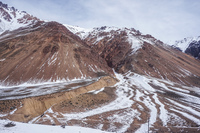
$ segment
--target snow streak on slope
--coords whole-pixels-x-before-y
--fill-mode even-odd
[[[144,133],[148,131],[148,124],[151,132],[158,131],[162,128],[162,131],[173,131],[182,127],[186,128],[190,128],[196,131],[200,122],[200,103],[199,105],[200,96],[198,95],[200,88],[196,88],[184,86],[171,82],[141,75],[130,72],[123,75],[117,74],[116,73],[116,77],[121,81],[115,85],[117,98],[110,103],[101,107],[83,112],[79,112],[63,113],[53,111],[52,108],[48,110],[43,118],[39,116],[30,122],[33,123],[37,123],[40,119],[47,120],[57,120],[61,123],[70,122],[71,120],[75,120],[79,121],[79,124],[84,123],[82,125],[91,127],[88,121],[89,120],[100,123],[98,126],[93,126],[93,128],[103,129],[104,126],[107,125],[107,131],[118,132],[131,132]],[[92,118],[95,116],[104,120],[97,120]],[[184,131],[186,129],[180,129]]]

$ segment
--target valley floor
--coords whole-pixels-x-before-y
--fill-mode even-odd
[[[92,128],[104,131],[121,133],[125,132],[130,133],[134,132],[139,133],[145,133],[149,131],[153,133],[156,132],[200,132],[200,88],[194,87],[189,87],[168,81],[140,75],[130,72],[123,75],[115,74],[120,81],[115,85],[111,87],[106,87],[96,91],[91,91],[74,98],[66,100],[47,109],[42,116],[35,117],[28,123],[37,124],[57,125],[78,126]]]

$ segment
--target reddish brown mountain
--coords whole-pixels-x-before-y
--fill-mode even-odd
[[[45,22],[33,19],[28,25],[12,29],[12,28],[0,35],[0,85],[11,84],[19,84],[25,82],[51,81],[64,80],[79,78],[83,79],[93,77],[97,77],[108,74],[109,75],[113,74],[112,68],[116,71],[115,75],[118,80],[108,76],[102,77],[101,79],[83,80],[79,82],[54,82],[43,84],[24,84],[17,86],[0,86],[0,119],[7,119],[32,123],[56,125],[72,125],[81,126],[99,129],[111,132],[129,133],[154,132],[199,132],[200,118],[200,61],[169,46],[164,44],[150,35],[145,35],[134,29],[110,27],[103,27],[86,30],[82,28],[66,25],[64,26],[56,22]],[[11,14],[12,9],[3,4],[0,4],[4,10],[7,17],[2,18],[3,24],[9,24],[13,22],[20,22]]]
[[[148,75],[149,76],[168,80],[189,85],[200,86],[200,61],[197,60],[185,54],[166,45],[160,41],[156,39],[150,35],[145,35],[134,29],[122,28],[123,29],[112,27],[103,27],[99,28],[95,28],[86,34],[84,37],[80,31],[75,34],[83,36],[83,40],[85,40],[93,49],[97,50],[99,55],[106,60],[107,64],[118,72],[123,73],[130,71],[144,75]]]
[[[70,32],[67,28],[60,24],[56,22],[50,22],[46,23],[42,22],[38,22],[37,24],[31,27],[21,28],[3,36],[1,36],[0,45],[0,67],[1,65],[0,74],[0,78],[1,82],[8,83],[17,83],[38,81],[45,81],[49,80],[51,81],[72,79],[77,78],[82,78],[97,77],[103,73],[106,74],[111,74],[112,70],[106,64],[105,60],[98,55],[77,36]]]

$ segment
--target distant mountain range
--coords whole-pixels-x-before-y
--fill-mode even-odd
[[[196,37],[189,37],[185,38],[182,40],[175,41],[175,43],[171,45],[173,46],[173,47],[178,49],[181,50],[181,51],[186,53],[196,58],[196,59],[200,59],[200,36]]]

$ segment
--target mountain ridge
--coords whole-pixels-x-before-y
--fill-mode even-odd
[[[0,34],[1,34],[6,31],[11,31],[17,29],[21,27],[33,25],[39,21],[40,21],[39,19],[29,14],[24,11],[20,11],[16,9],[13,7],[8,7],[8,5],[6,4],[2,4],[4,3],[0,2],[0,23],[1,21],[0,26]]]
[[[23,30],[19,29],[9,33],[9,36],[6,36],[6,39],[1,39],[0,47],[1,55],[1,71],[1,81],[8,82],[10,78],[11,82],[26,82],[30,80],[38,79],[55,81],[56,80],[80,78],[89,77],[94,77],[96,73],[101,72],[112,73],[112,70],[107,67],[103,65],[104,60],[99,57],[94,52],[90,50],[90,47],[85,44],[79,37],[74,35],[62,25],[56,22],[40,22],[36,29],[34,28],[30,33],[30,28],[28,27],[29,30]],[[12,61],[16,58],[19,58],[14,62]],[[94,55],[90,58],[89,55]],[[33,65],[26,65],[31,64]]]
[[[14,121],[20,121],[35,124],[58,125],[66,126],[64,125],[88,127],[104,131],[125,133],[160,132],[164,132],[168,133],[175,132],[199,132],[200,118],[200,61],[166,44],[150,35],[145,35],[133,28],[121,28],[104,26],[94,28],[89,30],[75,26],[64,25],[57,22],[34,21],[35,23],[28,25],[24,25],[16,29],[5,32],[0,35],[0,119],[8,119]]]
[[[112,27],[102,26],[104,27],[95,28],[88,30],[84,33],[84,29],[78,30],[81,29],[73,30],[75,34],[81,37],[88,45],[92,47],[92,49],[97,50],[98,54],[107,61],[108,66],[115,69],[116,72],[125,73],[129,71],[139,73],[144,75],[151,76],[158,78],[179,82],[191,82],[193,78],[182,81],[177,75],[185,75],[187,77],[188,75],[186,71],[191,71],[195,70],[196,72],[191,73],[199,73],[196,67],[198,68],[198,61],[190,62],[191,58],[173,48],[159,40],[156,39],[150,35],[143,34],[139,31],[133,28],[127,29],[129,28],[122,28]],[[194,68],[190,68],[184,67],[188,64],[193,64]],[[71,26],[72,30],[78,27]],[[197,82],[198,78],[193,81]],[[187,79],[183,76],[183,80]]]

